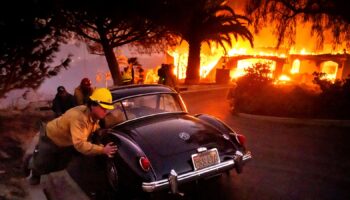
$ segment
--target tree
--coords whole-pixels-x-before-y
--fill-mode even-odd
[[[161,40],[162,30],[142,15],[143,6],[142,1],[133,0],[127,1],[116,1],[100,0],[98,1],[75,1],[73,4],[71,1],[67,1],[67,3],[62,10],[63,15],[67,21],[69,29],[78,34],[86,43],[90,52],[94,54],[99,54],[105,56],[113,79],[114,85],[118,85],[122,83],[120,69],[114,53],[115,48],[132,43],[136,43],[144,45],[145,48]]]
[[[248,0],[246,8],[247,13],[252,16],[256,33],[263,27],[268,25],[275,24],[276,26],[275,33],[277,36],[277,48],[287,39],[289,44],[295,44],[295,35],[298,22],[305,23],[309,22],[312,24],[311,35],[315,33],[318,38],[318,42],[317,47],[322,47],[325,39],[325,32],[330,31],[333,36],[333,46],[334,48],[344,42],[345,42],[347,47],[350,47],[350,15],[348,2],[344,0],[295,0],[291,1],[283,0]]]
[[[66,35],[59,29],[52,28],[57,24],[52,5],[49,1],[32,0],[24,1],[13,0],[1,6],[0,17],[0,98],[5,97],[6,93],[13,89],[30,88],[37,89],[46,78],[56,75],[62,68],[66,68],[70,60],[70,55],[57,66],[51,66],[55,57],[55,53],[59,51],[59,45],[65,42]]]
[[[159,9],[165,14],[160,20],[163,20],[163,24],[174,34],[179,36],[189,44],[189,52],[188,63],[185,82],[191,84],[199,82],[200,76],[200,52],[202,43],[206,41],[209,46],[211,41],[221,46],[225,49],[225,44],[232,45],[232,36],[236,39],[240,37],[244,39],[248,39],[253,47],[253,37],[246,25],[250,22],[246,17],[236,14],[230,7],[226,5],[224,0],[180,0],[168,1],[164,0],[164,8]]]

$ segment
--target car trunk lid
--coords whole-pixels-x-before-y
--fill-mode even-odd
[[[205,147],[208,149],[217,148],[219,152],[225,149],[232,149],[233,147],[228,140],[224,138],[218,130],[209,124],[189,115],[181,114],[177,115],[169,115],[157,116],[140,121],[136,123],[129,124],[127,127],[129,135],[136,141],[147,156],[156,172],[158,177],[160,176],[163,178],[173,169],[179,173],[189,172],[193,170],[191,155],[197,153],[197,149],[200,147]]]

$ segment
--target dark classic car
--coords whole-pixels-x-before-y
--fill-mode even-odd
[[[184,183],[219,175],[233,169],[240,173],[245,162],[252,158],[251,154],[245,147],[245,137],[237,133],[220,120],[212,116],[205,114],[190,115],[181,97],[174,89],[161,85],[131,85],[111,89],[115,109],[108,113],[104,121],[103,137],[98,140],[105,144],[113,141],[120,148],[114,158],[109,158],[106,165],[107,169],[107,178],[112,188],[117,191],[127,187],[131,187],[148,192],[152,192],[168,190],[172,193],[179,194],[178,186]]]

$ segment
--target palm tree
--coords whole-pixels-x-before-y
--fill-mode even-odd
[[[253,45],[253,36],[246,26],[249,22],[249,19],[243,16],[235,14],[232,8],[225,4],[227,2],[223,0],[198,0],[195,5],[191,8],[193,11],[189,19],[183,21],[177,33],[181,36],[182,39],[188,42],[189,46],[189,51],[188,64],[185,83],[190,84],[195,84],[199,82],[200,78],[200,52],[202,43],[206,41],[209,46],[211,41],[223,47],[226,52],[225,43],[232,47],[232,36],[237,40],[239,36],[243,39],[248,39],[252,47]],[[183,24],[185,21],[186,25]]]

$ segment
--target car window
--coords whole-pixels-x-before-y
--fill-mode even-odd
[[[123,101],[122,102],[128,119],[133,119],[150,115],[172,112],[181,112],[183,111],[181,106],[177,99],[173,94],[155,94],[151,95],[148,95],[135,97],[127,99]]]
[[[130,120],[146,116],[158,114],[163,113],[176,112],[180,112],[184,111],[181,106],[178,100],[174,94],[154,94],[152,95],[148,95],[129,98],[118,102],[114,103],[114,109],[108,112],[104,120],[104,125],[108,128],[128,120]]]
[[[160,95],[159,109],[164,111],[167,112],[171,112],[181,110],[180,104],[176,101],[175,102],[175,98],[171,95],[163,94]]]
[[[123,108],[121,104],[121,102],[118,102],[114,104],[114,109],[108,112],[104,119],[106,128],[107,127],[111,127],[115,125],[125,121],[126,120],[126,116],[123,110]]]

